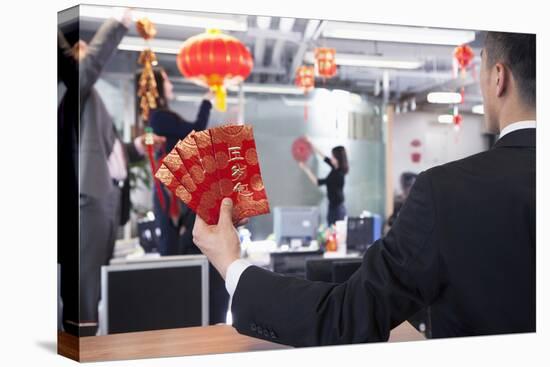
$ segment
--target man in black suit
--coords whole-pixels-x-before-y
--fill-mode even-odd
[[[129,163],[145,159],[144,134],[138,137],[131,143],[122,142],[111,117],[100,95],[94,86],[105,66],[117,49],[119,43],[127,32],[132,20],[130,9],[114,9],[113,16],[104,22],[94,35],[89,44],[80,39],[71,47],[63,34],[58,32],[59,79],[66,85],[67,91],[60,105],[58,116],[58,128],[59,138],[58,159],[60,163],[58,195],[59,209],[58,215],[59,233],[58,257],[61,267],[61,295],[63,302],[63,329],[69,333],[81,336],[95,335],[98,327],[98,304],[100,297],[100,273],[102,265],[107,265],[112,257],[118,226],[127,222],[129,215]],[[157,148],[164,143],[165,138],[153,134],[153,142]]]
[[[231,296],[234,325],[240,333],[295,346],[306,346],[383,341],[388,339],[390,330],[424,307],[431,306],[432,337],[443,337],[535,332],[535,45],[535,35],[488,32],[483,50],[480,79],[487,125],[490,131],[501,133],[493,149],[461,160],[429,169],[419,175],[407,200],[387,235],[369,248],[359,269],[343,284],[313,282],[279,275],[249,264],[239,258],[239,242],[231,221],[232,201],[225,199],[218,225],[210,226],[198,218],[194,228],[195,242],[226,280],[226,285]]]

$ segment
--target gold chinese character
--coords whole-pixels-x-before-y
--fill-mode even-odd
[[[241,148],[237,146],[238,147],[230,147],[228,148],[229,156],[230,157],[229,162],[241,160],[245,160],[244,159],[241,155]]]
[[[238,193],[239,195],[246,196],[250,196],[254,194],[252,192],[248,190],[248,184],[243,184],[240,182],[239,182],[234,186],[233,191]]]
[[[238,163],[234,165],[231,168],[232,181],[236,181],[239,180],[245,176],[246,172],[246,166],[241,165],[241,164]]]

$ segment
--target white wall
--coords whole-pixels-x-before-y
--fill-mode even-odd
[[[416,111],[402,114],[395,115],[393,134],[393,170],[394,190],[396,194],[401,193],[399,179],[402,172],[409,171],[418,173],[431,167],[439,165],[478,153],[487,149],[487,141],[483,134],[485,130],[482,115],[465,115],[460,129],[457,133],[452,124],[441,124],[437,122],[438,114],[429,112]],[[421,151],[422,157],[419,163],[412,163],[411,156],[412,151]],[[421,140],[422,146],[418,149],[413,148],[410,143],[415,139]]]

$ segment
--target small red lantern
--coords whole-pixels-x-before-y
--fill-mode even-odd
[[[324,78],[331,78],[336,75],[337,69],[336,61],[335,57],[336,51],[334,48],[327,48],[324,47],[320,48],[315,48],[315,70],[317,75]]]
[[[315,87],[315,81],[314,76],[315,74],[313,66],[300,66],[297,70],[296,75],[295,84],[302,89],[303,89],[305,94],[306,94]]]
[[[454,124],[456,129],[459,129],[461,124],[463,120],[463,118],[461,114],[457,114],[453,116],[453,124]]]
[[[315,72],[313,66],[300,66],[296,72],[295,84],[303,90],[305,95],[314,88],[315,84]],[[308,114],[307,103],[304,108],[304,118],[307,122],[308,118]]]
[[[421,160],[422,155],[421,150],[422,142],[418,139],[413,139],[410,143],[411,148],[412,146],[412,151],[410,155],[411,157],[411,161],[414,163],[419,163]]]
[[[470,65],[474,57],[474,53],[471,47],[466,44],[464,44],[455,48],[453,55],[459,66],[461,70],[462,76],[464,78],[466,68]]]
[[[253,67],[252,57],[248,49],[236,38],[222,33],[218,30],[210,29],[205,33],[194,36],[188,39],[183,43],[177,56],[177,65],[181,73],[187,78],[199,85],[210,88],[216,94],[216,108],[221,111],[226,111],[226,86],[238,84],[248,77]]]

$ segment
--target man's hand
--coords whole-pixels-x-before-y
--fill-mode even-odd
[[[232,216],[233,204],[231,198],[225,198],[221,203],[219,220],[217,225],[209,225],[197,215],[192,233],[194,242],[217,270],[224,279],[226,278],[226,273],[229,266],[232,262],[240,258],[240,244],[238,234],[232,222]],[[239,223],[243,225],[244,221]]]

